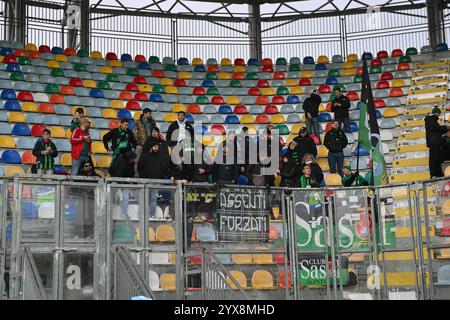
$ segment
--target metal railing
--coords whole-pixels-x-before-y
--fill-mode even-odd
[[[135,296],[144,296],[155,300],[155,296],[136,264],[128,249],[122,246],[118,246],[115,251],[114,258],[114,293],[113,295],[115,300],[129,300]]]
[[[46,296],[40,275],[31,251],[29,247],[25,246],[22,250],[20,255],[18,258],[21,265],[21,269],[19,273],[15,276],[17,278],[15,280],[21,282],[21,291],[17,293],[19,294],[13,298],[25,300],[46,300]]]

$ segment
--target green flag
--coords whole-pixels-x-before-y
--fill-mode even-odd
[[[362,81],[361,104],[360,124],[358,141],[359,145],[366,149],[366,151],[370,151],[370,157],[372,161],[372,170],[371,181],[369,181],[370,185],[376,186],[380,185],[387,184],[388,180],[386,172],[386,165],[382,149],[380,131],[376,116],[374,100],[365,55],[363,55],[363,70]],[[370,143],[369,140],[369,128],[370,130]]]

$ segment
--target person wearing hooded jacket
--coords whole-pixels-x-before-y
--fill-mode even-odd
[[[443,151],[443,135],[449,131],[449,127],[444,125],[440,126],[438,122],[441,111],[437,106],[432,111],[431,115],[425,117],[426,142],[429,149],[429,166],[430,174],[431,178],[439,177],[443,177],[442,164],[444,158]]]
[[[338,121],[339,121],[340,125],[344,124],[344,131],[348,133],[351,133],[350,126],[350,120],[349,116],[350,102],[348,98],[344,95],[341,93],[341,89],[337,88],[335,91],[335,97],[333,101],[332,102],[331,110],[334,114],[334,119]]]
[[[281,182],[280,186],[283,187],[291,188],[295,188],[299,187],[299,172],[298,167],[294,160],[286,155],[282,157],[282,159],[281,164],[279,172],[278,172],[281,177]]]
[[[139,161],[144,145],[148,138],[151,137],[153,129],[156,128],[156,123],[152,116],[152,112],[150,108],[145,108],[142,115],[139,118],[134,125],[132,132],[136,141],[136,147],[135,152],[137,156],[136,159],[136,166]],[[137,173],[137,167],[136,170]]]
[[[303,105],[303,109],[305,113],[306,125],[307,131],[318,136],[320,142],[320,128],[318,118],[319,111],[319,107],[322,102],[321,96],[318,94],[318,90],[314,90],[308,98],[304,101]]]
[[[325,147],[329,150],[328,155],[328,161],[330,169],[330,173],[336,173],[336,166],[339,175],[343,176],[343,168],[344,156],[343,152],[344,148],[348,145],[348,140],[344,131],[340,128],[340,124],[338,120],[334,120],[332,123],[332,129],[325,135],[324,142]]]
[[[303,159],[306,154],[311,154],[315,156],[317,156],[317,148],[315,143],[312,137],[310,136],[306,127],[302,127],[299,132],[298,136],[293,140],[297,143],[298,158],[300,162]]]

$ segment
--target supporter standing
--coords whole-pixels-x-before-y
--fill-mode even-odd
[[[341,177],[343,174],[343,169],[344,156],[343,152],[344,148],[348,145],[348,141],[345,132],[340,128],[340,124],[338,120],[334,120],[332,124],[332,128],[325,136],[324,143],[325,147],[329,150],[328,155],[328,161],[331,173],[336,173],[336,168]]]
[[[443,125],[439,125],[438,121],[441,114],[441,110],[437,107],[432,110],[431,114],[425,117],[426,142],[429,149],[429,166],[430,174],[431,178],[437,178],[443,176],[442,165],[443,160],[444,162],[443,149],[443,135],[447,133],[450,127]]]
[[[52,132],[48,129],[43,130],[42,138],[38,139],[34,147],[32,153],[36,158],[37,174],[53,174],[54,166],[54,158],[56,158],[58,154],[57,148],[54,143],[50,139],[51,133]]]
[[[84,119],[84,109],[80,107],[79,107],[75,110],[75,114],[74,117],[71,122],[70,129],[71,133],[72,132],[77,128],[80,126],[80,122],[83,117]]]
[[[311,154],[315,156],[317,156],[317,148],[313,138],[310,136],[306,127],[302,127],[299,132],[298,136],[293,140],[297,143],[298,158],[300,162],[303,158],[304,158],[305,154]]]
[[[109,151],[113,151],[113,162],[118,154],[124,154],[129,151],[133,151],[136,147],[136,141],[134,136],[132,132],[129,128],[129,120],[125,118],[121,118],[119,127],[112,129],[108,133],[104,135],[103,140],[104,148]],[[110,148],[109,143],[112,143]]]
[[[136,160],[136,164],[138,163],[145,143],[150,136],[152,136],[152,130],[156,127],[156,123],[152,116],[152,111],[148,108],[143,109],[143,113],[135,124],[132,131],[134,136],[136,140],[136,148],[135,152],[137,156]]]
[[[79,171],[82,162],[88,160],[91,156],[92,151],[91,146],[92,143],[89,130],[90,128],[90,123],[88,119],[82,117],[79,127],[74,130],[71,137],[70,142],[72,146],[71,150],[72,162],[72,175],[77,175]]]
[[[338,121],[339,121],[340,126],[344,125],[344,131],[348,133],[350,133],[351,132],[350,127],[350,121],[349,114],[350,102],[346,96],[342,95],[340,87],[335,90],[335,97],[332,103],[331,111],[334,112],[334,119]]]
[[[318,90],[313,90],[310,96],[306,99],[303,104],[303,109],[305,113],[306,125],[307,131],[318,136],[320,142],[320,128],[318,118],[319,111],[319,107],[322,102],[321,96],[319,95]]]

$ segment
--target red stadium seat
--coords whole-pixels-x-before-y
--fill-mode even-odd
[[[134,83],[139,84],[146,84],[147,82],[148,81],[144,78],[146,77],[140,76],[135,76],[133,80]]]
[[[70,85],[74,87],[83,87],[83,83],[81,79],[79,78],[71,78],[69,81],[69,85]]]
[[[120,123],[121,122],[117,119],[111,119],[109,122],[109,127],[110,129],[114,129],[118,127],[119,127]]]
[[[401,62],[403,63],[399,63],[397,67],[397,71],[405,71],[410,70],[410,64],[407,62]]]
[[[137,92],[134,97],[134,100],[141,101],[148,101],[149,99],[147,94],[143,92]]]
[[[129,92],[127,91],[123,91],[121,92],[120,92],[119,96],[119,100],[131,100],[133,99],[133,95]]]
[[[40,45],[39,48],[39,52],[44,53],[50,53],[51,51],[50,47],[46,45]]]
[[[153,70],[152,73],[152,77],[160,78],[164,78],[165,76],[164,71],[162,70]]]
[[[390,72],[386,72],[382,74],[380,79],[383,80],[392,80],[394,78],[392,73]]]
[[[285,98],[282,96],[274,96],[272,99],[272,103],[275,104],[285,104],[286,102],[285,103]]]
[[[16,57],[12,55],[7,55],[9,56],[4,56],[3,59],[3,63],[7,64],[10,63],[17,63],[17,61]]]
[[[266,72],[270,73],[274,71],[274,69],[272,65],[268,65],[270,66],[264,66],[263,65],[262,72]]]
[[[285,79],[286,77],[285,73],[283,72],[275,72],[273,76],[273,79]]]
[[[268,81],[266,80],[260,80],[257,82],[257,86],[261,88],[265,88],[270,87],[270,85]]]
[[[174,80],[174,85],[178,87],[186,87],[187,85],[185,80],[184,79],[180,79],[178,78]]]
[[[14,56],[19,57],[25,57],[27,56],[26,51],[27,50],[21,49],[17,49],[15,50],[14,51]]]
[[[278,278],[278,282],[281,289],[285,289],[286,287],[285,271],[283,270],[281,270]],[[292,272],[288,271],[288,279],[287,281],[288,287],[290,290],[291,286],[292,278],[291,273]],[[284,263],[284,259],[283,257],[283,262],[281,263]]]
[[[329,102],[329,104],[328,102],[326,106],[325,109],[327,112],[331,112],[332,102]]]
[[[63,95],[59,94],[51,94],[49,99],[50,103],[57,104],[65,104],[65,100]]]
[[[326,85],[323,85],[319,86],[319,93],[324,94],[331,93],[331,89],[330,86]]]
[[[375,109],[376,108],[385,108],[386,106],[386,104],[384,100],[382,99],[378,99],[374,100]]]
[[[388,81],[384,80],[380,80],[376,85],[376,88],[379,89],[385,89],[390,88],[390,83]]]
[[[363,73],[363,67],[358,67],[356,70],[356,74],[358,75],[362,75]]]
[[[346,95],[349,100],[351,101],[355,101],[359,100],[359,97],[357,92],[352,91],[350,92]]]
[[[136,92],[139,91],[139,88],[137,84],[133,83],[129,83],[125,86],[125,90],[128,91],[132,91]]]
[[[67,86],[68,85],[64,86],[61,86],[60,90],[61,94],[66,95],[75,95],[75,91],[73,87],[71,86]]]
[[[261,63],[264,66],[272,66],[273,64],[272,60],[270,59],[272,58],[264,58]]]
[[[277,114],[279,113],[278,108],[274,105],[267,105],[264,110],[264,113],[267,114]]]
[[[264,114],[259,114],[261,115],[257,115],[255,121],[256,124],[266,124],[270,123],[270,120],[268,116]]]
[[[260,96],[261,94],[260,89],[255,87],[256,88],[250,88],[248,91],[248,95],[251,96]]]
[[[40,59],[41,57],[41,55],[39,51],[27,51],[27,56],[32,59]]]
[[[301,78],[299,81],[299,86],[311,86],[311,80],[308,78]]]
[[[222,96],[214,96],[213,98],[212,96],[211,102],[212,104],[219,105],[225,104],[225,102]]]
[[[25,151],[22,156],[21,159],[23,164],[29,164],[31,165],[36,163],[36,158],[32,153],[32,151]]]
[[[214,135],[226,135],[226,131],[224,127],[222,125],[218,124],[213,124],[210,130],[210,133]]]
[[[188,105],[187,109],[187,113],[192,114],[201,114],[202,112],[200,106],[197,104],[191,104],[189,105]]]
[[[310,135],[311,137],[314,141],[316,145],[320,145],[320,141],[317,135],[316,134],[312,134]]]
[[[241,58],[236,58],[234,61],[234,65],[237,66],[245,66],[246,64],[245,65],[245,60]]]
[[[370,65],[373,66],[379,66],[383,65],[383,63],[381,59],[380,58],[376,58],[376,59],[371,60]]]
[[[248,114],[248,111],[245,105],[236,105],[234,108],[234,113],[237,114]]]
[[[126,109],[129,110],[141,110],[139,103],[137,101],[131,100],[132,101],[128,101],[126,105]]]
[[[67,56],[76,56],[76,54],[77,54],[75,49],[71,48],[67,48],[64,50],[64,54]]]
[[[399,97],[404,95],[402,88],[392,88],[389,93],[389,96],[392,97]]]
[[[31,135],[37,137],[42,137],[43,132],[46,128],[45,126],[40,124],[35,124],[37,125],[33,125],[31,129]]]
[[[380,59],[384,59],[389,57],[388,52],[386,51],[379,51],[377,54],[377,58]]]
[[[400,49],[394,49],[391,54],[392,57],[400,57],[404,55],[403,51]]]
[[[270,103],[269,98],[266,96],[258,96],[256,100],[256,104],[263,105],[271,104]]]
[[[108,52],[105,57],[106,60],[118,60],[116,53],[112,52]]]
[[[332,128],[332,122],[331,122],[327,123],[327,124],[325,128],[325,132],[329,132]]]
[[[43,113],[48,113],[52,114],[55,113],[54,106],[53,104],[49,103],[48,103],[42,102],[44,103],[40,103],[38,107],[38,112]]]
[[[146,62],[146,57],[143,55],[139,55],[141,54],[137,55],[136,55],[134,59],[135,62]]]
[[[235,80],[244,80],[245,78],[245,74],[242,72],[235,72],[234,74],[233,72],[232,79]]]
[[[20,101],[27,101],[34,102],[34,100],[33,96],[30,92],[24,91],[20,91],[17,97],[17,99]]]
[[[220,70],[219,66],[217,65],[211,65],[207,67],[207,72],[219,72]]]
[[[195,87],[193,90],[192,94],[195,95],[206,95],[206,92],[204,88],[202,87]]]

